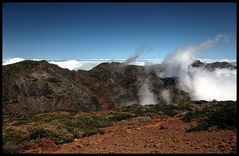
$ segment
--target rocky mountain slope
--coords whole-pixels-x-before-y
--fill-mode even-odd
[[[122,63],[113,62],[111,63],[103,63],[88,71],[79,70],[77,71],[71,71],[67,69],[63,69],[54,64],[50,64],[46,61],[24,61],[17,63],[3,66],[3,97],[2,101],[3,105],[3,110],[8,112],[29,113],[51,112],[64,110],[67,111],[96,111],[119,107],[127,105],[139,104],[141,99],[144,97],[139,92],[143,86],[147,86],[149,90],[153,93],[158,103],[167,103],[169,102],[162,94],[163,91],[168,90],[166,91],[174,96],[170,101],[170,103],[178,103],[189,100],[189,94],[179,89],[177,78],[162,78],[158,77],[152,68],[147,69],[141,66],[131,65],[126,65]],[[201,63],[197,62],[194,66],[201,66]],[[216,64],[209,67],[212,68],[219,66]]]
[[[99,101],[90,93],[86,87],[79,83],[75,83],[72,79],[72,74],[75,74],[69,70],[61,68],[57,66],[44,61],[36,62],[38,61],[24,61],[19,63],[3,66],[3,109],[7,111],[14,112],[26,112],[30,113],[47,112],[64,110],[71,111],[79,110],[84,111],[95,111],[100,109]]]

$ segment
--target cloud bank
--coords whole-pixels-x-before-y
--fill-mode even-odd
[[[93,68],[101,63],[106,62],[125,62],[125,59],[114,59],[116,60],[108,59],[90,59],[86,60],[45,60],[48,61],[50,63],[55,64],[62,68],[66,68],[70,70],[79,70],[77,69],[85,70],[89,70]],[[162,62],[162,59],[137,59],[128,64],[131,65],[146,66],[150,65],[159,64]],[[21,58],[14,58],[10,59],[3,59],[3,65],[6,65],[15,63],[26,60],[27,59]],[[37,61],[44,60],[42,59],[31,59]]]
[[[7,59],[3,59],[3,65],[6,65],[15,63],[20,62],[25,60],[25,59],[17,57],[15,58]]]
[[[221,42],[228,42],[228,36],[224,35],[218,35],[214,38],[206,41],[198,45],[190,46],[185,47],[177,50],[174,54],[168,56],[162,63],[163,71],[157,73],[159,77],[179,77],[180,86],[184,91],[188,92],[193,100],[211,100],[215,99],[220,100],[236,100],[236,70],[224,69],[217,69],[214,71],[210,71],[204,68],[195,68],[190,65],[197,59],[196,54],[200,51],[204,49],[210,48]]]

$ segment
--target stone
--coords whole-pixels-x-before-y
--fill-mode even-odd
[[[83,144],[78,144],[80,143],[76,144],[76,147],[81,148],[85,147],[84,146]]]
[[[88,144],[90,145],[96,145],[98,143],[94,141],[93,141]]]
[[[82,140],[80,139],[74,139],[74,141],[77,141],[75,142]]]
[[[161,147],[161,144],[154,144],[153,146],[157,148]]]

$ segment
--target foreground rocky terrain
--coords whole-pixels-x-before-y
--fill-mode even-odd
[[[62,112],[46,113],[33,115],[27,114],[3,113],[3,152],[6,153],[95,153],[236,153],[237,147],[237,133],[236,102],[230,101],[214,101],[210,102],[204,101],[191,101],[191,102],[180,104],[175,106],[171,105],[154,105],[142,106],[134,105],[112,110],[85,113],[81,112]]]
[[[93,153],[225,153],[236,153],[236,136],[237,130],[220,130],[214,127],[208,130],[209,131],[193,132],[188,133],[184,131],[189,128],[196,125],[196,120],[189,123],[185,123],[181,121],[179,117],[170,117],[162,116],[140,124],[134,124],[120,123],[108,128],[103,129],[104,134],[100,134],[80,139],[75,139],[74,142],[53,147],[43,147],[33,150],[26,151],[23,153]]]

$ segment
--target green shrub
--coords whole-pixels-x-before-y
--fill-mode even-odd
[[[85,124],[89,127],[100,128],[107,127],[112,125],[112,123],[109,119],[99,116],[93,116],[95,117],[91,117],[90,119],[85,121]]]
[[[49,135],[48,138],[49,138],[54,141],[55,141],[56,144],[61,144],[71,142],[73,141],[74,137],[73,137],[74,135],[67,130],[67,126],[65,125],[58,125],[57,127],[53,128],[51,128],[47,129]]]
[[[131,118],[136,116],[132,113],[126,112],[117,112],[109,116],[109,120],[113,121],[114,122],[118,122],[118,121],[130,119]]]
[[[193,110],[195,111],[190,111],[185,114],[182,118],[182,121],[186,122],[190,122],[193,118],[203,117],[205,114],[200,110]]]
[[[53,140],[56,144],[60,144],[70,142],[72,142],[74,138],[81,138],[85,136],[88,136],[99,133],[99,128],[107,127],[112,125],[113,121],[108,118],[109,117],[104,115],[98,116],[93,116],[73,113],[75,114],[72,117],[72,113],[63,113],[59,113],[49,114],[48,113],[32,115],[21,115],[13,113],[9,114],[5,114],[4,124],[3,129],[4,129],[3,138],[4,142],[8,142],[12,144],[20,144],[26,141],[36,141],[42,138],[47,138]]]
[[[192,101],[196,104],[200,104],[207,103],[209,102],[205,100],[199,100],[197,101]]]
[[[179,110],[188,111],[192,111],[192,107],[191,107],[190,103],[181,103],[177,105],[177,109]]]
[[[131,113],[135,114],[135,117],[140,116],[145,116],[145,112],[141,109],[143,108],[139,108],[135,110]]]
[[[3,145],[2,149],[4,154],[18,154],[19,153],[24,149],[23,146],[19,145],[20,144],[16,145],[16,144],[7,143]]]
[[[31,129],[29,133],[29,138],[30,140],[34,139],[38,139],[45,138],[50,136],[48,131],[42,128],[33,128],[35,129]]]
[[[185,131],[186,132],[200,131],[204,131],[208,129],[210,126],[210,124],[206,122],[201,122],[200,124],[195,127],[190,128]]]
[[[150,112],[157,114],[162,114],[162,113],[166,115],[173,116],[177,114],[178,112],[178,108],[176,106],[172,105],[160,104],[155,104],[157,105],[152,105],[145,111],[149,113]]]
[[[145,116],[147,116],[153,118],[159,116],[157,115],[161,115],[161,112],[156,112],[158,113],[147,111],[145,112]]]
[[[191,113],[186,114],[183,119],[184,121],[188,121],[192,119],[190,118],[197,117],[201,117],[201,120],[199,124],[195,127],[188,129],[187,132],[196,131],[203,131],[208,129],[209,127],[216,126],[219,128],[223,129],[227,129],[236,128],[237,126],[236,104],[236,102],[230,101],[222,101],[218,102],[212,101],[209,106],[203,109],[198,113],[194,114],[189,114]]]
[[[162,105],[160,109],[163,113],[164,114],[165,114],[169,116],[174,116],[179,112],[177,111],[178,109],[176,106],[172,105]]]
[[[84,133],[84,132],[85,131],[80,128],[78,128],[66,126],[67,131],[73,135],[73,138],[82,138]]]
[[[84,118],[80,118],[76,119],[75,117],[75,119],[65,118],[65,119],[61,121],[57,121],[63,125],[70,127],[83,127],[83,123],[87,120]]]
[[[190,122],[194,117],[194,112],[190,111],[191,112],[187,112],[182,118],[182,121],[186,122]]]
[[[73,131],[72,129],[71,134],[73,134],[73,138],[82,138],[84,134],[84,131],[81,129],[77,128],[73,128]]]
[[[223,129],[228,128],[236,128],[237,124],[237,119],[236,108],[236,104],[234,103],[229,103],[231,102],[227,103],[225,104],[227,105],[222,106],[219,110],[215,112],[211,115],[208,117],[207,122],[211,124],[209,125],[216,125],[221,128]]]
[[[18,127],[11,127],[7,128],[4,128],[3,131],[3,141],[6,142],[11,142],[13,144],[17,144],[24,140],[26,140],[28,137],[27,133],[22,129]]]
[[[84,137],[86,137],[96,134],[100,132],[99,129],[93,128],[89,129],[91,128],[89,128],[85,130],[83,136]]]

